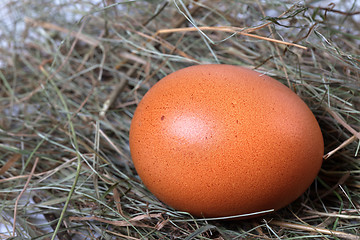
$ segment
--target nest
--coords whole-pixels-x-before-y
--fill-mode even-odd
[[[0,238],[35,239],[279,239],[359,239],[360,213],[360,161],[359,157],[360,121],[360,12],[356,5],[313,3],[309,1],[295,4],[285,1],[115,1],[90,1],[11,0],[1,3],[0,36],[0,195],[1,202]],[[262,217],[243,221],[226,221],[201,219],[172,209],[155,198],[140,181],[131,161],[128,139],[128,132],[134,110],[144,94],[160,79],[172,72],[187,66],[206,63],[221,63],[245,66],[267,74],[287,85],[307,103],[317,118],[322,129],[325,142],[325,153],[323,166],[313,185],[297,200],[285,208]]]

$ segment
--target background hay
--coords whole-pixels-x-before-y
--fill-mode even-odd
[[[296,4],[286,1],[141,1],[23,0],[1,2],[0,39],[0,212],[1,238],[34,239],[252,239],[302,239],[309,238],[340,239],[359,239],[360,217],[360,160],[358,156],[360,133],[360,31],[359,8],[354,3],[346,6],[307,1]],[[128,129],[136,105],[149,88],[161,78],[178,69],[199,63],[223,63],[246,66],[272,76],[292,88],[312,109],[322,128],[326,146],[326,159],[318,177],[310,189],[291,205],[270,215],[247,221],[205,221],[167,207],[150,194],[141,183],[132,165],[128,144]]]

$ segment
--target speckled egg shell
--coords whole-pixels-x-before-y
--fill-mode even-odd
[[[272,209],[277,210],[287,205],[299,197],[311,184],[317,175],[322,163],[322,158],[324,150],[322,134],[316,119],[305,103],[287,87],[270,77],[242,67],[218,64],[220,65],[201,65],[185,68],[168,75],[152,87],[140,102],[135,112],[130,129],[130,147],[132,159],[138,174],[147,188],[160,200],[178,210],[186,211],[196,216],[219,217],[249,213]]]

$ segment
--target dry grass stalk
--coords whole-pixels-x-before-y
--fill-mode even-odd
[[[37,157],[34,162],[33,166],[25,184],[24,187],[16,199],[14,206],[14,210],[13,225],[13,229],[12,236],[15,237],[16,225],[17,214],[18,204],[21,197],[22,197],[26,190],[34,173],[38,163],[39,159],[38,157]]]
[[[16,154],[10,158],[0,169],[0,175],[4,174],[7,170],[13,166],[13,164],[17,162],[21,157],[21,155],[20,154]]]
[[[275,221],[271,221],[271,224],[282,227],[286,228],[290,228],[312,232],[321,233],[319,234],[324,234],[337,237],[339,238],[352,240],[356,240],[360,239],[360,237],[355,235],[350,234],[338,231],[335,231],[317,227],[312,226],[308,225],[304,225],[292,223],[278,221],[274,220]]]
[[[225,32],[243,35],[246,36],[263,40],[276,43],[297,47],[305,50],[308,48],[307,47],[297,44],[283,41],[266,37],[261,36],[253,34],[247,33],[248,31],[244,32],[245,29],[242,28],[232,27],[218,26],[220,27],[190,27],[186,28],[166,29],[162,29],[156,32],[156,35],[166,34],[170,33],[187,32],[209,31],[216,31]]]

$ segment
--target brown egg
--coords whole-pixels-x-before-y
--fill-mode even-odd
[[[225,65],[199,65],[182,69],[171,74],[162,79],[149,90],[137,107],[130,127],[130,149],[135,168],[146,187],[159,199],[175,209],[188,212],[196,216],[213,217],[222,217],[282,208],[298,198],[311,184],[317,175],[322,163],[322,158],[324,150],[322,134],[316,119],[305,103],[291,90],[272,78],[258,72],[237,66]]]

